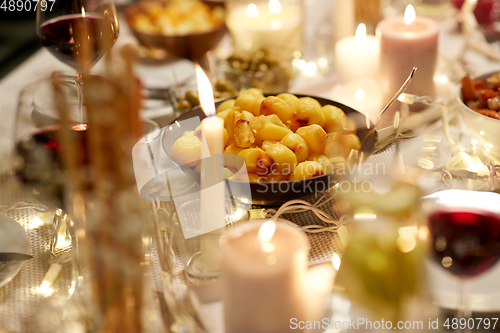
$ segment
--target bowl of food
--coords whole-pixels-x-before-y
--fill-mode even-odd
[[[198,59],[218,44],[225,34],[227,30],[225,23],[225,11],[223,6],[220,2],[214,1],[186,0],[145,0],[130,5],[125,12],[125,19],[135,37],[147,48],[163,50],[175,55],[191,59]]]
[[[377,133],[367,128],[365,115],[345,105],[323,98],[283,93],[276,95],[263,95],[258,89],[249,89],[236,97],[216,100],[217,116],[224,119],[224,137],[225,177],[233,193],[238,193],[236,200],[257,205],[279,205],[293,199],[302,199],[319,194],[331,188],[346,171],[347,160],[353,149],[367,156],[373,151],[376,141]],[[206,116],[200,107],[196,107],[184,114],[162,132],[162,145],[165,152],[183,171],[199,183],[200,177],[200,161],[201,152],[200,129],[194,121],[191,129],[178,125],[185,120],[196,117],[202,119]],[[246,166],[245,175],[238,172],[243,162]],[[245,191],[249,184],[250,193]]]
[[[260,90],[264,93],[272,93],[282,91],[288,91],[289,85],[293,75],[292,59],[281,59],[267,49],[262,48],[250,55],[236,51],[226,58],[218,60],[218,74],[230,82],[237,90],[252,88],[256,88]]]
[[[492,72],[472,78],[468,75],[462,79],[461,84],[462,85],[458,95],[458,103],[460,112],[466,126],[472,136],[482,144],[493,158],[500,160],[500,141],[497,134],[500,133],[500,96],[499,92],[500,84],[500,73],[496,72]]]

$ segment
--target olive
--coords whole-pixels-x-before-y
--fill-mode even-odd
[[[185,98],[193,107],[199,105],[200,103],[198,93],[197,91],[187,91],[185,95]]]
[[[232,84],[227,79],[223,78],[219,79],[218,79],[215,84],[215,89],[221,92],[229,91],[233,91],[234,89]]]
[[[190,102],[185,99],[180,99],[177,105],[177,109],[182,110],[187,110],[192,108],[192,106]]]

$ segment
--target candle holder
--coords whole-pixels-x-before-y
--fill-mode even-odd
[[[297,0],[230,0],[226,2],[227,12],[226,23],[234,43],[235,49],[247,54],[251,54],[263,48],[267,48],[274,57],[281,59],[288,59],[292,58],[293,52],[297,50],[301,50],[302,38],[302,25],[301,2]]]
[[[207,269],[206,261],[221,261],[221,255],[218,249],[218,243],[221,235],[225,228],[224,227],[202,235],[190,238],[184,238],[184,230],[187,225],[180,220],[188,221],[187,226],[194,235],[201,227],[201,206],[200,199],[196,198],[185,202],[176,208],[176,213],[172,216],[173,230],[179,256],[188,276],[191,278],[199,280],[208,280],[217,278],[220,274],[220,269],[212,270]],[[226,215],[225,226],[229,226],[241,220],[249,219],[247,208],[227,199],[225,203]],[[203,257],[208,254],[209,259]],[[211,247],[214,251],[209,251]],[[216,266],[221,266],[218,262]]]

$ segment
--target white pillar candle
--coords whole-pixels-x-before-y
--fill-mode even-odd
[[[379,59],[379,40],[374,36],[366,36],[366,25],[360,24],[357,29],[355,36],[346,37],[338,41],[335,48],[335,61],[338,78],[340,83],[344,83],[355,80],[370,78],[376,78],[378,73]]]
[[[225,184],[223,176],[223,130],[224,126],[223,119],[215,116],[216,112],[214,103],[212,87],[208,79],[199,66],[196,68],[198,84],[198,88],[200,97],[200,103],[207,117],[201,121],[202,133],[201,176],[200,210],[200,220],[202,230],[215,230],[201,236],[201,256],[203,268],[207,271],[212,272],[220,270],[221,255],[219,244],[219,237],[220,231],[216,230],[225,224]]]
[[[225,326],[225,333],[255,333],[295,332],[290,328],[290,320],[295,317],[299,321],[304,320],[307,305],[305,294],[308,248],[309,247],[307,237],[300,229],[281,222],[265,222],[261,220],[240,224],[226,231],[221,238],[221,247],[223,254],[223,261],[222,268]],[[272,234],[272,223],[276,227]]]
[[[344,104],[366,115],[371,122],[375,122],[383,107],[382,103],[383,99],[382,92],[377,81],[373,79],[367,79],[365,80],[358,80],[350,82],[346,84],[340,84],[335,86],[332,91],[332,97],[334,100]]]
[[[384,103],[388,102],[394,94],[404,82],[413,67],[417,67],[418,69],[411,83],[406,91],[409,93],[421,96],[429,96],[434,97],[435,93],[434,81],[433,81],[437,60],[437,54],[439,27],[437,23],[429,19],[421,17],[416,17],[414,9],[410,4],[406,9],[404,17],[397,17],[383,20],[377,27],[377,34],[380,38],[381,43],[380,50],[380,80],[382,89],[384,93]]]
[[[237,48],[250,53],[264,47],[269,49],[274,56],[282,56],[291,57],[293,51],[301,49],[301,38],[302,30],[300,6],[298,1],[282,0],[272,0],[266,1],[241,3],[235,2],[229,6],[226,21],[229,30]]]

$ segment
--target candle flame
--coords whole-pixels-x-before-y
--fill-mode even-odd
[[[334,253],[332,260],[332,263],[336,271],[338,271],[340,267],[341,263],[341,259],[337,253]]]
[[[215,116],[216,112],[213,93],[212,86],[208,78],[203,71],[201,67],[197,64],[195,64],[196,69],[196,73],[200,103],[202,109],[205,113],[207,117],[210,116]]]
[[[260,228],[258,234],[258,243],[263,251],[266,252],[273,252],[274,250],[274,245],[270,243],[274,235],[276,229],[276,225],[275,222],[271,221],[266,221]]]
[[[362,24],[359,24],[356,30],[355,37],[356,41],[360,44],[365,44],[366,41],[367,29],[365,24],[361,23]]]
[[[84,7],[82,6],[81,10],[82,12],[82,17],[85,18],[85,16],[86,16]]]
[[[416,19],[416,15],[414,7],[412,5],[408,5],[405,10],[404,17],[404,21],[406,25],[410,27],[414,24]]]
[[[281,9],[281,4],[279,0],[270,0],[268,5],[270,13],[275,14],[276,14],[280,13]]]
[[[355,99],[360,102],[365,100],[365,93],[363,89],[358,89],[355,94]]]
[[[249,17],[254,17],[258,16],[259,12],[258,8],[257,7],[254,3],[251,3],[247,6],[246,13]]]

